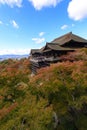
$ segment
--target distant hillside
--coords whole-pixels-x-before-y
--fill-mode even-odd
[[[87,130],[87,48],[78,51],[72,54],[71,53],[67,55],[62,57],[64,60],[64,62],[53,64],[52,64],[48,67],[42,68],[38,70],[37,75],[31,75],[31,65],[29,61],[29,59],[25,58],[18,60],[14,60],[10,59],[6,60],[0,62],[0,130]],[[70,58],[74,59],[70,63]]]
[[[3,60],[11,58],[12,59],[19,59],[24,58],[28,58],[29,55],[28,54],[24,55],[12,55],[8,54],[10,55],[0,55],[0,61]]]

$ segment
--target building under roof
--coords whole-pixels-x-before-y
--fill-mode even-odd
[[[32,49],[31,51],[31,55],[43,54],[43,53],[48,51],[48,52],[52,50],[59,51],[70,51],[84,47],[87,47],[87,40],[81,37],[76,35],[71,32],[69,33],[68,33],[64,35],[59,37],[48,43],[46,43],[46,45],[40,49]]]
[[[82,48],[87,47],[87,40],[81,37],[76,35],[71,32],[70,32],[66,34],[57,38],[52,41],[48,43],[46,43],[46,45],[40,49],[32,49],[30,54],[31,56],[31,62],[35,63],[37,62],[38,64],[42,62],[42,60],[45,64],[45,62],[48,63],[46,62],[52,63],[53,61],[53,64],[56,60],[56,62],[60,60],[60,56],[63,55],[67,54],[68,52],[72,52],[78,49]]]

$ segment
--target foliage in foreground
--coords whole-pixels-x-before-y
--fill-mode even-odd
[[[53,64],[49,67],[40,69],[37,75],[31,77],[29,68],[30,66],[28,59],[24,59],[19,61],[11,61],[9,60],[2,63],[0,63],[0,69],[1,73],[0,78],[0,130],[87,130],[87,62],[84,58],[71,63],[72,62],[64,62],[56,64]],[[86,59],[87,55],[85,52],[85,59]],[[9,64],[9,69],[8,67]]]

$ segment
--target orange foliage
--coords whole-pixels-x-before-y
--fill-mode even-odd
[[[8,114],[18,106],[18,105],[19,104],[15,103],[13,104],[7,108],[6,107],[0,110],[0,119],[1,119]]]

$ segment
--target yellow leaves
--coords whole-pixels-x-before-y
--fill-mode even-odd
[[[22,82],[18,83],[15,87],[17,87],[19,91],[20,90],[24,90],[28,88],[28,85],[26,83]]]

